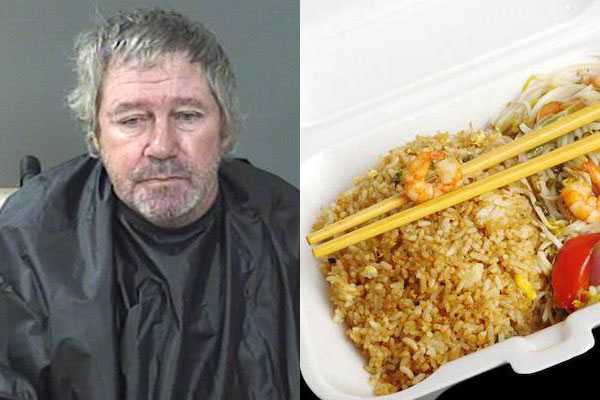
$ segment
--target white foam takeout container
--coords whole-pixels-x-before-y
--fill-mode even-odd
[[[506,0],[494,2],[458,0],[450,2],[439,0],[368,2],[357,0],[302,0],[301,9],[301,236],[306,237],[321,207],[330,204],[339,193],[352,187],[352,177],[364,174],[385,152],[410,140],[418,133],[433,134],[439,131],[455,132],[470,126],[481,127],[517,95],[527,77],[534,73],[551,72],[571,64],[600,61],[594,55],[600,55],[600,0],[565,1],[559,0],[537,1]],[[321,399],[365,399],[374,397],[364,366],[365,360],[344,335],[345,327],[332,321],[333,309],[329,299],[329,289],[306,242],[301,241],[301,371],[308,385]],[[600,304],[573,313],[566,321],[525,337],[515,337],[445,364],[422,382],[406,390],[381,398],[392,399],[434,398],[451,385],[508,362],[517,373],[533,373],[570,359],[594,347],[592,328],[600,324]]]

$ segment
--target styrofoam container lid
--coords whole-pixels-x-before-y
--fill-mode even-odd
[[[301,236],[307,236],[321,209],[333,202],[337,194],[350,188],[354,176],[362,175],[386,152],[411,140],[416,135],[481,127],[519,93],[523,83],[531,74],[554,71],[573,64],[598,61],[600,52],[600,0],[564,1],[559,0],[531,1],[506,0],[501,2],[422,0],[374,3],[357,0],[332,1],[302,0],[301,6]],[[365,360],[345,336],[345,326],[334,323],[328,287],[306,242],[301,242],[301,369],[306,382],[317,395],[324,399],[362,399],[374,397],[364,366]],[[566,321],[525,337],[515,337],[445,364],[422,382],[406,390],[381,398],[400,399],[434,398],[446,387],[508,362],[517,373],[531,373],[550,367],[593,348],[592,328],[600,324],[600,304],[573,313]]]

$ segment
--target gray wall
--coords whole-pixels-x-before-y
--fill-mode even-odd
[[[106,18],[117,11],[141,7],[161,6],[172,9],[202,22],[214,31],[231,59],[238,80],[241,108],[245,121],[235,156],[248,158],[257,166],[277,174],[298,187],[299,181],[299,0],[151,0],[145,1],[121,0],[0,0],[0,187],[15,187],[18,182],[18,162],[23,155],[32,154],[40,157],[44,170],[86,151],[80,127],[66,106],[64,98],[74,83],[71,59],[71,50],[76,34],[94,24],[96,9]]]

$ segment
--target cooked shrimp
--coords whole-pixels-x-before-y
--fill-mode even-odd
[[[541,108],[538,113],[537,119],[542,120],[545,116],[549,115],[553,115],[558,113],[564,110],[564,108],[565,108],[563,104],[558,102],[550,102],[541,107]]]
[[[421,203],[462,186],[462,171],[457,161],[447,158],[443,151],[436,152],[428,152],[420,154],[409,165],[407,174],[404,181],[404,188],[406,196],[411,200],[417,203]],[[426,182],[426,175],[431,165],[432,161],[439,161],[436,165],[436,172],[440,181],[430,183]]]
[[[563,111],[564,111],[573,106],[577,106],[572,110],[575,111],[581,108],[585,107],[585,104],[576,99],[571,101],[563,102],[550,102],[544,105],[539,111],[537,116],[537,120],[540,121],[546,117],[546,116],[555,115]]]
[[[565,186],[561,192],[561,196],[565,204],[576,218],[591,223],[596,222],[600,222],[600,199],[593,193],[592,188],[587,182],[580,179],[569,183]],[[592,162],[587,161],[580,167],[589,174],[592,181],[597,187],[600,187],[600,168]]]
[[[584,81],[584,83],[590,84],[594,86],[596,89],[600,88],[600,75],[589,75]]]
[[[596,187],[600,188],[600,169],[597,165],[590,161],[585,161],[581,166],[581,167],[584,171],[588,173],[593,183]]]

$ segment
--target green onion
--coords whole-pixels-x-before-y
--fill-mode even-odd
[[[395,184],[399,184],[403,182],[404,175],[404,171],[399,171],[401,172],[396,173],[392,179],[392,182]]]

